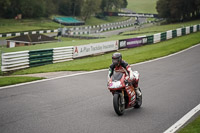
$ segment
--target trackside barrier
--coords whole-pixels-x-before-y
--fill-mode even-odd
[[[84,27],[83,27],[63,28],[63,33],[61,34],[75,35],[90,34],[91,30],[92,31],[95,33],[116,29],[124,27],[129,27],[134,25],[134,22],[132,18],[129,19],[121,22],[110,23],[108,24],[97,25]],[[58,29],[55,29],[51,30],[46,30],[30,31],[14,33],[0,33],[0,37],[4,37],[17,36],[31,34],[37,34],[50,33],[54,33],[58,32]],[[71,33],[66,33],[69,31]]]
[[[178,37],[177,36],[177,31],[176,30],[172,30],[172,38]]]
[[[56,29],[52,30],[47,30],[33,31],[20,32],[16,33],[4,33],[0,34],[0,37],[4,37],[17,36],[25,35],[30,34],[36,34],[49,33],[54,33],[59,31]]]
[[[1,70],[4,72],[10,71],[32,67],[44,65],[49,64],[60,62],[62,62],[72,60],[73,54],[73,47],[71,46],[69,47],[64,47],[49,49],[42,50],[24,51],[17,52],[3,53],[2,56],[2,63]]]
[[[147,44],[152,44],[154,41],[154,35],[149,35],[151,36],[147,36]]]
[[[68,47],[64,47],[54,48],[53,51],[53,63],[63,62],[72,60],[73,55],[73,51],[74,47],[72,46]]]
[[[182,28],[179,28],[175,30],[170,30],[165,32],[159,33],[152,35],[126,39],[99,43],[84,45],[79,46],[61,47],[50,49],[38,50],[26,51],[3,53],[1,57],[2,57],[2,64],[1,68],[2,72],[4,72],[16,70],[31,67],[54,63],[67,61],[86,56],[113,51],[115,51],[119,49],[127,48],[131,48],[138,47],[143,45],[157,43],[166,40],[170,39],[195,32],[200,31],[200,25],[193,25],[195,26],[190,26]]]
[[[173,31],[172,30],[168,30],[170,31],[167,31],[166,35],[167,34],[166,36],[168,37],[166,38],[167,40],[172,38],[173,37],[172,33],[173,35]]]
[[[52,64],[53,62],[53,49],[48,49],[44,50],[41,50],[29,51],[29,63],[30,67],[39,66],[48,64]]]
[[[156,43],[170,39],[180,36],[181,36],[195,32],[200,31],[200,25],[193,25],[195,26],[190,26],[182,28],[179,28],[174,30],[170,30],[162,33],[158,33],[156,34],[143,37],[142,37],[143,39],[142,40],[146,39],[146,41],[144,41],[143,42],[143,43],[138,42],[136,43],[140,43],[140,47],[142,45]],[[124,40],[119,40],[119,48],[128,48],[130,47],[126,47],[128,41],[132,39],[126,39]],[[133,38],[132,40],[135,40],[136,38],[135,39]],[[147,42],[145,44],[144,42]]]
[[[29,67],[29,51],[19,51],[21,52],[17,52],[3,53],[2,56],[2,64],[1,69],[4,73],[4,71],[9,71],[14,70],[21,69]]]

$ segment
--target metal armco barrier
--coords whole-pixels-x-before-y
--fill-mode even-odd
[[[115,51],[119,49],[128,48],[132,48],[148,44],[158,43],[159,42],[188,34],[195,32],[200,31],[200,25],[193,25],[195,26],[190,26],[182,28],[179,28],[175,30],[170,30],[165,32],[159,33],[152,35],[126,39],[114,41],[104,42],[93,44],[78,46],[72,47],[74,46],[66,47],[61,47],[50,49],[41,50],[23,51],[17,52],[3,53],[1,57],[2,57],[2,63],[1,70],[4,72],[21,69],[48,64],[67,61],[72,60],[75,58],[84,57],[82,56],[87,56],[104,52]]]

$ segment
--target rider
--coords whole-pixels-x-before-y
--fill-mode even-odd
[[[122,60],[122,56],[121,53],[114,53],[112,56],[112,64],[110,66],[108,76],[108,82],[110,81],[111,77],[112,76],[114,71],[117,72],[121,72],[126,74],[126,80],[127,80],[131,81],[135,89],[138,96],[141,96],[141,93],[138,87],[139,77],[139,73],[136,71],[132,71],[130,66],[126,62]]]

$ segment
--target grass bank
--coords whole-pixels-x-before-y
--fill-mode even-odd
[[[138,13],[157,13],[156,8],[156,2],[159,0],[128,0],[128,4],[127,8]]]
[[[119,51],[123,54],[123,59],[129,63],[129,64],[133,64],[136,63],[153,59],[171,54],[182,50],[194,45],[198,43],[200,43],[200,32],[196,33],[195,33],[170,40],[162,42],[156,44],[148,45],[136,48]],[[46,72],[65,71],[88,71],[101,69],[108,68],[111,62],[111,57],[112,53],[108,53],[108,54],[101,55],[99,56],[89,57],[81,59],[77,59],[72,61],[53,64],[37,67],[30,68],[22,70],[16,71],[18,72],[13,73],[14,75],[23,74],[42,73]]]
[[[61,25],[55,22],[48,18],[32,19],[24,19],[20,20],[10,19],[4,19],[0,18],[0,33],[18,32],[26,31],[37,30],[54,29],[56,29],[60,27],[65,27],[67,26]],[[85,23],[85,25],[96,25],[110,23],[123,21],[129,19],[126,17],[107,17],[104,19],[99,19],[95,17],[90,17]],[[73,26],[69,26],[67,27],[72,27]]]
[[[28,82],[38,80],[44,79],[45,78],[33,77],[0,77],[0,87],[10,85],[14,85],[15,84]]]
[[[4,19],[0,18],[0,33],[16,32],[25,31],[34,30],[51,29],[55,29],[61,26],[59,25],[61,24],[56,23],[49,19],[44,18],[38,19],[24,19],[20,20],[10,19]]]

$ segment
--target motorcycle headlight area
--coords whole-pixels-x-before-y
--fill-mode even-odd
[[[109,88],[118,88],[122,87],[122,85],[120,81],[118,81],[110,83]]]

